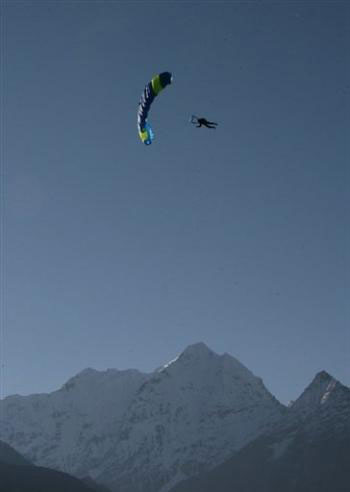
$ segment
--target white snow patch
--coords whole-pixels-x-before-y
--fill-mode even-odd
[[[160,372],[166,369],[178,360],[179,356],[177,356],[177,357],[173,359],[164,365],[160,367],[157,371],[158,372]]]
[[[337,383],[337,381],[333,379],[328,385],[324,394],[321,399],[321,404],[322,404],[326,403],[329,397]]]

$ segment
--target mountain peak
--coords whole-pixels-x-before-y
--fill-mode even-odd
[[[344,392],[348,394],[348,391],[341,383],[328,373],[325,370],[318,372],[314,378],[301,395],[290,407],[293,412],[298,412],[310,414],[312,412],[327,403],[342,396]]]
[[[340,384],[335,378],[325,371],[324,370],[317,373],[314,378],[310,385],[309,385],[301,396],[301,399],[305,393],[311,394],[309,395],[313,394],[315,398],[321,403],[324,398],[325,394],[330,392],[334,390]]]
[[[155,372],[161,372],[165,369],[167,369],[175,363],[177,363],[180,361],[185,361],[189,362],[194,361],[198,362],[199,361],[203,361],[204,364],[208,357],[217,356],[204,342],[198,342],[188,346],[176,357],[160,367],[155,370]]]
[[[332,380],[334,380],[333,376],[330,375],[327,371],[323,370],[319,372],[318,372],[315,377],[313,381],[313,383],[318,382],[329,382]]]
[[[182,353],[181,355],[192,356],[200,356],[200,357],[213,355],[215,353],[203,342],[197,342],[197,343],[189,345]]]

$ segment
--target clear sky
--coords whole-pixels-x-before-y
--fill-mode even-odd
[[[1,242],[2,395],[47,392],[57,389],[70,377],[86,367],[151,370],[172,359],[188,345],[201,340],[218,353],[230,352],[264,381],[269,390],[284,403],[297,397],[318,371],[325,369],[345,384],[350,385],[350,287],[349,282],[350,250],[349,107],[350,85],[349,50],[350,5],[344,1],[216,2],[202,1],[1,1],[1,169],[2,177]],[[145,85],[157,72],[171,71],[175,81],[154,102],[149,118],[156,135],[153,145],[146,148],[138,138],[136,120],[138,101]],[[217,130],[197,129],[188,122],[192,113],[219,122]]]

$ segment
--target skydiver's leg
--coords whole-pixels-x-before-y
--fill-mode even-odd
[[[210,125],[214,125],[217,126],[218,124],[217,123],[208,121],[207,123]]]
[[[205,124],[206,127],[212,129],[216,129],[216,127],[211,125],[207,123],[208,124]]]

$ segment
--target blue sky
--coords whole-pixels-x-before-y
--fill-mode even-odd
[[[298,396],[318,370],[326,370],[346,384],[350,385],[349,272],[349,111],[350,75],[348,55],[350,9],[346,2],[281,2],[15,1],[2,1],[2,135],[2,275],[2,394],[51,392],[84,367],[151,370],[173,358],[188,345],[201,340],[218,353],[229,352],[252,370],[283,403]],[[171,70],[175,81],[154,102],[149,118],[156,135],[153,145],[146,148],[138,138],[136,126],[137,105],[145,84],[157,73]],[[218,130],[196,129],[187,122],[192,113],[219,122]]]

